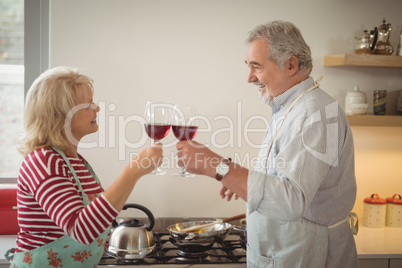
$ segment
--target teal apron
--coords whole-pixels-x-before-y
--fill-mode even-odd
[[[66,268],[70,267],[79,268],[79,267],[88,268],[96,267],[102,257],[107,236],[110,230],[110,226],[96,239],[89,245],[82,244],[74,240],[70,237],[66,235],[57,240],[43,246],[30,251],[20,252],[16,253],[12,256],[9,256],[10,249],[5,255],[8,260],[12,259],[10,267],[24,268],[28,268],[62,267]],[[84,205],[86,206],[91,202],[83,190],[79,180],[75,172],[64,153],[58,149],[53,147],[54,150],[60,154],[68,166],[80,190]],[[86,167],[92,175],[99,185],[100,181],[89,164],[84,159],[83,161]]]

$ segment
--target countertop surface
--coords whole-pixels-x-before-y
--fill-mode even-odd
[[[355,241],[359,258],[359,259],[372,258],[398,258],[402,259],[402,228],[393,228],[389,227],[379,228],[370,228],[360,225],[358,234],[355,237]]]

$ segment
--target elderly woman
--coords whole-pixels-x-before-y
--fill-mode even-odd
[[[150,172],[161,163],[162,151],[159,145],[145,149],[132,159],[120,175],[109,188],[104,191],[98,179],[90,165],[77,151],[78,142],[85,136],[98,130],[96,118],[100,109],[93,101],[93,91],[92,80],[74,68],[58,67],[45,72],[34,81],[27,95],[25,112],[26,134],[20,151],[25,157],[19,172],[18,183],[18,221],[20,229],[17,239],[17,247],[12,258],[11,267],[96,267],[103,253],[105,240],[113,221],[123,207],[136,183],[142,176]],[[138,163],[148,162],[143,166]]]

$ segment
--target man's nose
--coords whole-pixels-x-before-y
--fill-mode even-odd
[[[248,78],[248,83],[252,83],[258,81],[258,80],[255,75],[254,75],[252,71],[250,71]]]

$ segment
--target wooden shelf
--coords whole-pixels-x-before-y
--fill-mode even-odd
[[[349,54],[342,54],[338,55],[329,55],[324,57],[324,67],[337,66],[344,66],[367,67],[379,67],[402,68],[402,56],[382,55],[371,55]],[[349,115],[347,116],[350,126],[365,126],[388,127],[402,127],[402,115],[379,115],[367,114],[365,115]]]
[[[337,66],[350,66],[371,67],[385,67],[398,68],[402,68],[402,56],[382,55],[370,55],[348,54],[342,54],[338,55],[330,55],[324,57],[324,67]]]
[[[365,115],[349,115],[347,116],[349,123],[350,126],[368,126],[389,127],[402,127],[402,115],[376,115],[369,114]]]

